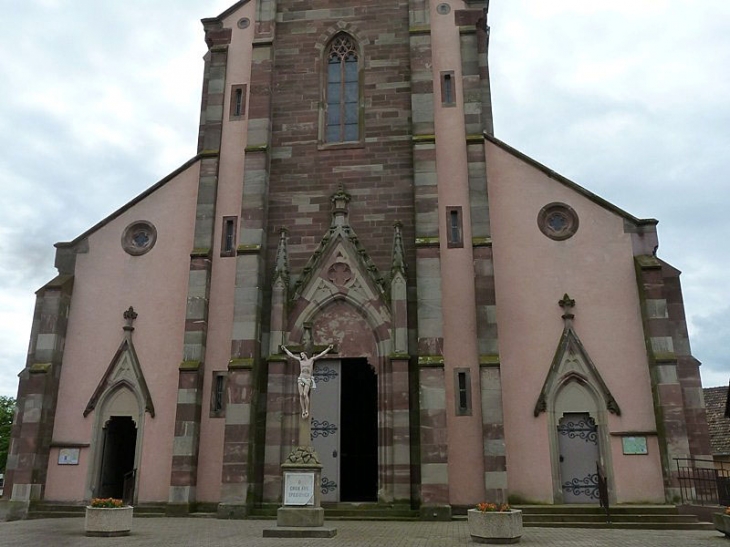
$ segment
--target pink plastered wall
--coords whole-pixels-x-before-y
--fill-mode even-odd
[[[88,252],[77,254],[74,284],[53,437],[53,442],[92,444],[95,411],[84,417],[83,412],[123,340],[124,311],[132,305],[138,314],[134,326],[133,341],[156,412],[155,418],[145,414],[141,460],[138,466],[139,502],[167,501],[170,479],[172,444],[177,397],[178,369],[182,353],[190,252],[192,248],[199,166],[197,162],[88,236]],[[74,501],[86,499],[85,490],[89,483],[91,448],[82,448],[79,465],[59,466],[57,450],[51,452],[45,498],[49,500]],[[142,256],[131,256],[124,251],[121,244],[122,233],[130,223],[142,220],[151,222],[157,228],[157,241],[152,250]]]
[[[564,326],[558,302],[566,292],[576,301],[574,327],[592,361],[621,408],[622,416],[608,415],[609,433],[656,431],[646,351],[632,251],[631,235],[624,232],[624,219],[495,144],[486,142],[491,227],[493,244],[507,458],[509,492],[530,501],[552,503],[553,495],[547,414],[534,417],[533,410],[554,356]],[[618,502],[664,501],[659,453],[655,437],[649,436],[649,454],[645,456],[624,456],[620,437],[614,436],[609,440],[614,484]],[[579,217],[579,229],[573,237],[563,241],[550,240],[538,228],[537,219],[540,209],[551,202],[562,202],[573,208]]]
[[[237,257],[220,257],[222,237],[223,216],[235,216],[240,221],[245,159],[244,151],[247,144],[248,115],[231,121],[229,115],[232,86],[250,83],[252,48],[255,24],[255,3],[250,2],[224,19],[223,27],[232,29],[231,43],[228,52],[223,121],[223,140],[221,146],[215,228],[213,244],[213,264],[211,280],[208,335],[206,349],[198,475],[196,492],[198,501],[211,503],[220,501],[220,495],[225,421],[225,417],[211,417],[210,408],[213,374],[217,371],[227,371],[231,353],[231,341],[234,307],[234,295]],[[244,17],[250,18],[250,25],[244,29],[238,28],[237,21]]]
[[[438,15],[435,1],[431,6],[431,31],[433,63],[434,122],[436,135],[436,166],[438,181],[438,206],[444,351],[444,374],[446,415],[448,434],[448,473],[449,503],[456,505],[469,505],[481,501],[484,496],[483,436],[480,406],[475,404],[469,416],[455,416],[454,367],[469,368],[472,378],[479,378],[473,257],[469,196],[468,164],[465,136],[461,48],[459,29],[452,17]],[[463,246],[448,248],[446,207],[461,207]],[[441,88],[441,74],[453,70],[455,106],[442,105]],[[479,382],[471,381],[472,401],[480,401]]]

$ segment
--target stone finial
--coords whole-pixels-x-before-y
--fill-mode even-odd
[[[562,299],[558,303],[561,308],[563,308],[564,312],[562,316],[563,320],[566,322],[566,326],[570,327],[573,319],[574,319],[574,315],[572,312],[572,310],[575,305],[575,300],[570,298],[566,292]]]
[[[274,282],[278,278],[282,279],[288,288],[289,282],[289,271],[288,260],[287,239],[288,231],[286,227],[280,227],[280,237],[277,249],[276,260],[276,264],[274,274]]]
[[[123,314],[124,320],[125,318],[126,323],[123,328],[123,330],[130,332],[134,330],[133,323],[138,316],[131,305]]]
[[[405,276],[406,268],[405,255],[402,238],[402,229],[403,225],[400,221],[396,221],[394,225],[394,231],[393,252],[391,270],[391,280],[398,272]]]
[[[339,183],[337,192],[331,196],[331,201],[333,205],[333,209],[332,216],[333,214],[332,225],[339,225],[343,226],[347,224],[348,204],[351,199],[351,195],[345,192],[343,184]]]

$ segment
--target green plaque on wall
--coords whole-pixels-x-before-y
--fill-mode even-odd
[[[622,438],[623,450],[623,454],[628,455],[644,455],[648,454],[647,439],[645,436],[628,436]]]

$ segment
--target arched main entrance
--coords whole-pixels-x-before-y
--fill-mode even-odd
[[[377,376],[367,360],[360,357],[337,360],[324,360],[315,364],[314,374],[317,386],[315,403],[312,408],[312,442],[322,464],[322,502],[350,502],[377,501],[378,477]]]

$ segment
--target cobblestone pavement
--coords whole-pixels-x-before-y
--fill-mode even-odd
[[[0,546],[33,546],[50,547],[93,546],[116,547],[123,546],[176,547],[221,546],[250,547],[258,546],[275,547],[343,546],[356,547],[434,547],[478,544],[470,542],[465,521],[431,522],[328,521],[325,525],[339,529],[337,536],[331,539],[293,539],[263,538],[263,529],[276,526],[275,521],[251,520],[244,521],[190,518],[135,518],[131,536],[119,538],[88,538],[84,536],[84,522],[82,518],[63,518],[0,523]],[[730,541],[716,531],[651,531],[526,528],[520,546],[574,547],[730,547]]]

